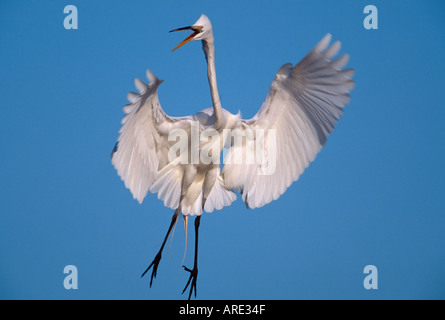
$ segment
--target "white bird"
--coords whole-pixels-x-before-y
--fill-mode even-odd
[[[201,40],[207,64],[208,78],[213,106],[191,116],[181,117],[169,117],[161,108],[158,97],[158,87],[163,82],[147,69],[148,85],[136,78],[135,85],[139,93],[129,92],[128,97],[130,104],[124,107],[125,116],[122,121],[119,138],[112,152],[112,163],[134,198],[141,203],[148,192],[157,193],[159,199],[164,201],[164,205],[175,210],[167,233],[159,251],[152,262],[142,275],[152,268],[150,287],[156,274],[165,243],[181,213],[186,227],[189,215],[195,215],[195,252],[193,269],[184,268],[190,275],[183,294],[191,282],[189,297],[196,294],[198,243],[198,230],[202,213],[220,209],[231,204],[236,198],[235,190],[241,194],[247,208],[257,208],[277,199],[299,177],[321,149],[350,100],[349,92],[353,89],[354,83],[351,79],[354,73],[352,69],[343,69],[350,57],[346,54],[333,61],[340,49],[340,41],[329,47],[332,35],[328,34],[296,65],[288,63],[281,66],[258,113],[249,120],[241,119],[240,113],[235,115],[222,108],[216,84],[214,39],[210,20],[204,14],[192,26],[176,29],[171,31],[189,30],[194,31],[172,51],[191,41]],[[194,127],[200,134],[211,128],[219,136],[216,140],[201,139],[196,147],[189,140],[184,153],[170,152],[177,142],[168,135],[181,129],[189,138],[193,133]],[[223,148],[227,148],[226,159],[245,159],[249,156],[256,161],[225,161],[222,170],[218,162],[191,161],[191,154],[207,151],[215,145],[215,140],[219,142],[216,149],[218,161]],[[224,134],[228,129],[262,146],[263,155],[258,155],[245,140],[241,143],[235,143],[233,138],[226,139]],[[272,152],[276,169],[264,175],[264,170],[269,164]]]

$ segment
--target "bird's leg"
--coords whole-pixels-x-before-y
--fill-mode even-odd
[[[198,271],[197,265],[198,249],[198,231],[200,223],[200,219],[201,217],[199,214],[195,219],[195,248],[194,261],[194,265],[193,269],[190,269],[184,266],[183,265],[184,270],[190,272],[190,276],[184,289],[182,293],[182,294],[185,292],[189,285],[190,285],[190,290],[188,298],[189,301],[190,299],[194,289],[194,294],[196,298],[196,287]]]
[[[143,273],[141,276],[141,279],[153,266],[153,268],[150,280],[150,288],[152,285],[153,278],[156,278],[157,269],[160,262],[162,256],[162,252],[168,237],[170,233],[178,218],[178,217],[180,209],[179,206],[174,213],[173,217],[172,218],[171,223],[168,230],[163,242],[159,250],[159,251],[152,262],[148,267]]]

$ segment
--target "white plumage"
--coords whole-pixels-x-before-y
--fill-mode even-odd
[[[329,33],[320,42],[303,60],[294,67],[289,63],[284,65],[280,68],[271,85],[267,96],[258,113],[251,120],[242,120],[242,128],[266,130],[275,129],[276,134],[275,145],[266,147],[274,147],[276,151],[276,170],[274,174],[266,175],[258,174],[262,163],[257,163],[249,165],[241,164],[226,164],[222,172],[226,187],[238,189],[243,195],[243,199],[250,208],[260,207],[278,198],[289,187],[292,182],[297,180],[325,143],[328,135],[332,132],[337,121],[343,113],[343,107],[349,103],[349,92],[353,89],[354,83],[351,79],[354,73],[353,69],[341,70],[346,64],[349,56],[345,54],[336,60],[330,61],[338,52],[341,44],[337,42],[328,48],[331,37]],[[248,152],[245,147],[229,150],[228,158],[239,152],[244,153]]]
[[[265,133],[265,149],[276,148],[276,169],[274,174],[260,174],[261,163],[256,157],[253,164],[228,162],[229,158],[236,159],[237,153],[241,153],[240,159],[245,159],[252,150],[230,146],[226,155],[222,172],[219,165],[185,164],[173,164],[168,162],[168,150],[175,143],[168,140],[168,134],[175,129],[182,129],[189,133],[192,121],[199,121],[201,131],[214,125],[215,119],[213,108],[206,109],[192,116],[180,117],[169,117],[161,108],[158,97],[158,87],[162,82],[151,72],[147,70],[148,85],[136,78],[135,85],[140,94],[130,92],[127,99],[132,103],[124,107],[126,115],[123,119],[118,142],[112,156],[112,162],[127,187],[141,204],[149,189],[153,193],[158,193],[158,197],[168,208],[177,209],[182,195],[181,209],[183,214],[202,214],[204,191],[210,190],[204,208],[207,213],[231,204],[237,198],[232,189],[242,193],[242,198],[248,207],[253,208],[260,207],[278,198],[303,172],[323,146],[343,112],[343,107],[349,103],[349,92],[354,88],[354,83],[351,79],[354,73],[352,69],[341,70],[348,61],[347,53],[336,60],[331,60],[340,51],[340,42],[336,42],[328,48],[331,37],[328,33],[303,60],[294,67],[289,63],[280,68],[258,113],[250,120],[239,119],[239,114],[234,115],[222,109],[226,124],[218,129],[220,133],[224,129],[253,130],[262,129]],[[276,145],[272,146],[267,145],[267,135],[270,129],[276,130]],[[190,176],[183,184],[183,179],[187,172]],[[190,184],[187,190],[181,187]]]
[[[191,284],[189,299],[194,289],[196,295],[198,231],[201,214],[228,206],[236,199],[235,190],[240,193],[247,207],[257,208],[279,198],[292,183],[297,180],[324,145],[350,99],[349,93],[354,87],[352,68],[343,70],[348,61],[347,53],[334,60],[340,49],[340,41],[329,46],[331,35],[327,34],[297,65],[285,64],[280,68],[259,111],[252,119],[244,120],[222,108],[216,82],[214,43],[212,25],[206,16],[202,15],[193,26],[177,29],[171,31],[192,30],[191,34],[173,50],[192,40],[201,40],[207,63],[208,77],[213,107],[187,117],[169,117],[161,108],[158,97],[158,88],[162,82],[151,72],[147,70],[148,85],[138,79],[134,81],[139,93],[129,92],[128,97],[130,104],[124,107],[125,115],[118,140],[112,154],[112,162],[133,197],[141,203],[149,191],[157,194],[165,206],[175,210],[168,232],[156,257],[143,274],[153,267],[150,284],[156,274],[162,251],[168,236],[176,222],[178,215],[182,213],[186,226],[189,215],[197,215],[195,222],[195,264],[193,269],[184,268],[191,273],[185,289]],[[199,156],[196,161],[195,155],[211,154],[211,158],[219,160],[222,152],[224,156],[223,170],[217,161],[207,161]],[[186,137],[187,144],[178,145],[174,132],[182,133]],[[197,143],[193,143],[193,135],[201,137]]]

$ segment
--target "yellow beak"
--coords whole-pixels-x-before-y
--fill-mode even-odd
[[[193,33],[191,34],[175,47],[171,52],[175,51],[177,49],[187,43],[191,41],[195,36],[201,32],[201,28],[200,28],[196,26],[190,26],[186,27],[175,29],[168,32],[173,32],[187,30],[193,30]]]

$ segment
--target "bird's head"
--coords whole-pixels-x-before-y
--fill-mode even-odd
[[[193,25],[172,30],[170,32],[182,31],[187,30],[191,30],[194,32],[186,38],[172,50],[172,52],[187,43],[193,40],[203,40],[205,41],[213,38],[212,26],[210,21],[206,15],[202,14],[200,17]]]

